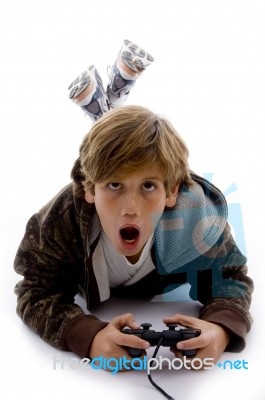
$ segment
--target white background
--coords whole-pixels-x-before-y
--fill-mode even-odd
[[[19,277],[13,272],[12,263],[28,218],[69,182],[70,169],[78,153],[79,143],[92,124],[67,97],[67,85],[87,66],[94,63],[107,84],[107,65],[112,65],[125,38],[136,42],[152,54],[155,60],[137,83],[127,103],[144,105],[168,117],[186,141],[191,152],[190,165],[198,174],[213,173],[213,182],[224,191],[235,181],[238,189],[227,196],[228,203],[240,202],[243,215],[249,270],[256,286],[252,308],[252,313],[255,321],[245,350],[239,355],[225,355],[221,358],[246,359],[249,363],[249,370],[167,373],[163,371],[156,375],[156,381],[170,393],[178,398],[199,400],[231,398],[249,400],[261,400],[265,398],[264,367],[264,280],[264,156],[265,94],[265,4],[263,0],[94,0],[2,0],[0,7],[0,60],[1,210],[1,269],[1,334],[1,380],[0,391],[23,399],[37,397],[41,399],[60,397],[66,399],[95,397],[101,399],[116,396],[116,398],[159,399],[163,397],[153,390],[143,373],[120,374],[114,377],[106,373],[84,369],[53,369],[52,362],[55,355],[62,358],[71,356],[51,348],[26,328],[16,316],[13,288]],[[160,304],[155,314],[144,318],[143,310],[136,305],[135,312],[149,322],[161,320],[163,312]]]

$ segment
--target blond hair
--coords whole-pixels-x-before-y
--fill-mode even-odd
[[[95,183],[103,182],[113,178],[123,171],[124,172],[136,171],[145,165],[150,164],[158,165],[165,177],[165,187],[168,196],[175,186],[185,184],[190,186],[192,182],[188,162],[188,150],[185,143],[168,120],[158,115],[143,107],[137,106],[124,106],[108,112],[99,119],[92,127],[90,131],[85,137],[82,145],[80,149],[80,156],[75,165],[72,172],[72,176],[76,182],[82,182],[85,190],[94,193],[94,187]]]

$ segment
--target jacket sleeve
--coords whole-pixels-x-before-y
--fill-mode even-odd
[[[253,321],[249,310],[254,286],[251,278],[247,275],[248,269],[245,263],[246,259],[241,253],[235,243],[231,233],[228,223],[223,234],[216,246],[210,250],[209,254],[204,255],[203,259],[212,260],[210,264],[210,268],[198,268],[196,287],[194,281],[191,290],[191,297],[195,300],[200,301],[203,305],[200,311],[199,318],[214,323],[221,325],[229,331],[231,339],[226,351],[231,351],[235,352],[240,351],[245,347],[245,336],[250,329]]]
[[[15,290],[17,297],[17,312],[21,319],[44,340],[58,349],[71,351],[82,357],[89,357],[89,350],[93,339],[97,332],[105,327],[107,323],[101,321],[92,315],[86,315],[80,307],[74,303],[74,296],[79,292],[79,284],[84,278],[84,257],[77,245],[78,239],[76,233],[69,229],[65,220],[61,219],[52,224],[44,224],[42,214],[38,213],[29,220],[24,237],[18,249],[14,263],[15,272],[24,276],[23,280],[17,283]]]

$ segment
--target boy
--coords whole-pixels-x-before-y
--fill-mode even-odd
[[[201,330],[200,336],[177,344],[173,350],[178,358],[180,349],[198,348],[196,358],[212,357],[216,362],[224,350],[241,351],[245,344],[244,338],[252,323],[249,309],[253,284],[247,273],[246,260],[235,244],[226,221],[227,209],[225,200],[221,192],[207,181],[190,172],[188,165],[188,151],[185,143],[167,120],[142,107],[128,106],[108,111],[95,122],[80,148],[80,155],[72,170],[73,181],[29,220],[25,235],[18,250],[14,265],[17,272],[25,276],[16,286],[18,301],[17,312],[22,319],[46,341],[59,349],[72,351],[81,357],[129,357],[125,346],[147,349],[150,344],[139,338],[121,333],[123,327],[139,328],[131,314],[118,316],[108,323],[101,321],[94,315],[86,315],[74,302],[74,296],[82,289],[89,309],[108,299],[112,292],[120,296],[135,297],[150,297],[187,282],[191,284],[190,297],[203,303],[198,319],[177,314],[163,319],[165,323],[175,323]]]

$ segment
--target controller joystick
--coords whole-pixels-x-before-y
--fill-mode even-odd
[[[142,326],[144,330],[149,330],[149,328],[153,325],[149,323],[143,323],[139,326]]]
[[[169,330],[171,330],[175,331],[175,328],[179,326],[177,325],[179,324],[169,323],[165,325],[167,326]]]

